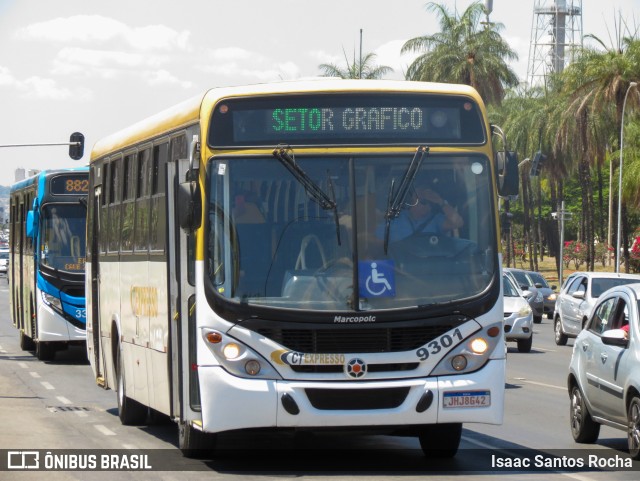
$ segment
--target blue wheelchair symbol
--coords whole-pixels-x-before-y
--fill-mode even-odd
[[[385,260],[373,260],[371,261],[361,261],[358,263],[359,269],[359,295],[364,298],[381,297],[395,297],[395,267],[393,261]]]

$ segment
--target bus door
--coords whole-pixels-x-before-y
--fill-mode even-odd
[[[195,312],[195,234],[181,229],[177,221],[178,184],[186,179],[190,163],[185,154],[190,147],[187,143],[187,138],[191,139],[191,135],[172,138],[170,149],[170,161],[167,167],[167,226],[169,234],[168,245],[169,280],[170,364],[171,386],[171,417],[184,422],[200,419],[200,404],[197,377],[197,370],[192,368],[196,363],[195,337],[196,333]]]
[[[89,259],[90,267],[90,272],[86,273],[90,283],[90,294],[87,298],[87,310],[90,314],[87,318],[86,330],[87,334],[87,345],[89,353],[89,360],[92,365],[97,381],[101,386],[105,384],[103,364],[104,360],[100,340],[100,315],[99,288],[100,278],[99,272],[100,264],[99,250],[100,251],[99,239],[102,198],[102,178],[100,174],[103,167],[99,166],[93,166],[94,172],[94,185],[88,200],[92,205],[90,206],[92,214],[87,227],[90,238],[90,255]]]

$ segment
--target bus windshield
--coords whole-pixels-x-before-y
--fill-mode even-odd
[[[86,216],[86,207],[80,203],[74,204],[66,203],[64,204],[46,204],[42,210],[42,230],[40,250],[41,265],[58,270],[72,272],[84,272],[86,236],[85,222]]]
[[[264,156],[235,158],[215,157],[208,166],[207,275],[215,292],[232,301],[283,308],[361,311],[404,308],[463,300],[477,296],[487,288],[497,268],[496,235],[489,159],[482,155],[426,154],[415,175],[406,176],[414,154],[295,156],[291,159],[331,202],[320,203],[299,176],[294,176],[276,157]],[[394,213],[390,206],[403,180],[410,183],[399,209]]]

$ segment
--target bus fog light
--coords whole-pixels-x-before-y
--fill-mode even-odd
[[[470,346],[471,350],[476,354],[482,354],[486,352],[488,348],[488,344],[486,340],[482,338],[477,338],[472,341],[471,340]]]
[[[462,371],[463,370],[467,367],[467,360],[465,356],[463,355],[458,355],[454,357],[453,357],[451,361],[451,364],[454,370],[458,371]]]
[[[238,344],[234,343],[229,343],[224,346],[223,350],[223,354],[227,360],[235,359],[240,356],[241,350]]]
[[[260,363],[256,360],[249,360],[245,365],[245,370],[247,374],[255,376],[259,373],[261,368]]]

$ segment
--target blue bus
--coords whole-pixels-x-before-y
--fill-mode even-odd
[[[10,260],[8,269],[10,296],[10,310],[14,326],[19,330],[20,346],[23,350],[35,350],[37,358],[41,360],[52,360],[57,351],[66,349],[73,344],[84,345],[86,337],[85,265],[86,229],[86,201],[88,190],[88,167],[69,169],[43,171],[12,186],[10,193]]]

